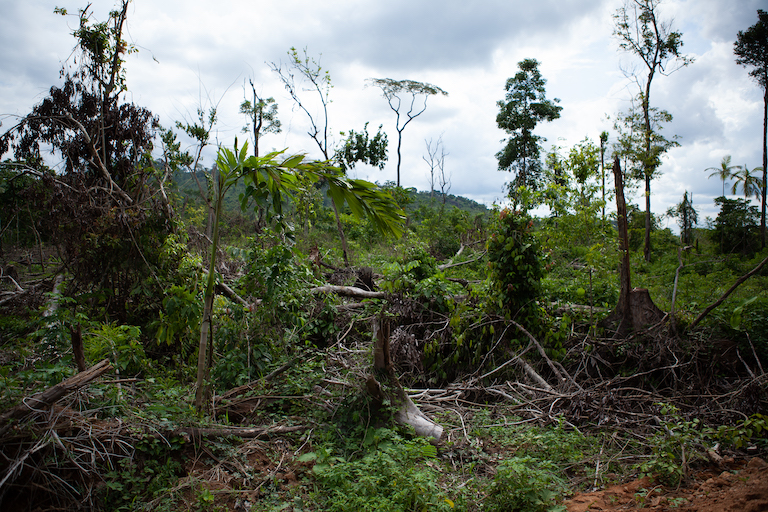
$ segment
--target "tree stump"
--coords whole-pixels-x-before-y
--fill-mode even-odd
[[[389,339],[390,330],[388,322],[381,318],[376,318],[373,325],[375,344],[373,374],[366,380],[366,390],[373,400],[374,409],[381,410],[385,401],[389,401],[396,409],[394,416],[395,422],[402,425],[409,425],[413,427],[417,435],[429,438],[433,444],[437,444],[442,436],[443,428],[432,421],[423,413],[416,406],[403,389],[395,372],[391,357]]]

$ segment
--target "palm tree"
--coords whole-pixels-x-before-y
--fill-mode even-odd
[[[737,189],[740,185],[744,193],[745,200],[748,200],[751,195],[757,198],[761,197],[762,187],[761,178],[756,175],[750,174],[753,172],[762,172],[762,167],[756,167],[750,171],[745,164],[743,167],[739,166],[739,170],[731,175],[736,180],[732,187],[732,194],[736,194]]]
[[[706,169],[707,171],[711,170],[716,171],[709,175],[709,178],[716,176],[723,181],[723,191],[722,196],[725,196],[725,181],[732,178],[741,167],[740,165],[731,166],[731,155],[725,155],[723,158],[719,167],[711,167]]]

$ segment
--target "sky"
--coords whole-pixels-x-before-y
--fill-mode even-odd
[[[319,158],[317,147],[307,134],[309,126],[306,114],[295,106],[272,67],[289,63],[288,49],[304,50],[330,73],[332,85],[328,113],[332,145],[342,141],[340,131],[361,130],[367,121],[372,132],[381,124],[389,137],[389,161],[383,170],[358,164],[351,176],[381,183],[396,179],[396,143],[395,116],[378,88],[368,86],[367,78],[409,79],[438,85],[449,95],[429,97],[426,110],[403,130],[401,185],[429,190],[426,142],[443,139],[446,172],[451,178],[450,193],[488,204],[505,202],[504,184],[513,176],[499,170],[495,156],[507,135],[496,126],[497,102],[503,99],[505,82],[517,72],[517,62],[534,57],[546,82],[546,97],[560,99],[561,118],[538,126],[535,132],[546,138],[545,151],[554,145],[567,149],[587,137],[598,144],[601,131],[608,130],[611,144],[617,135],[612,123],[617,113],[628,109],[639,88],[626,72],[641,71],[637,58],[620,51],[615,37],[613,16],[623,0],[387,0],[268,1],[262,0],[131,0],[124,37],[139,50],[126,58],[128,100],[151,110],[165,127],[195,120],[198,108],[218,107],[215,143],[231,147],[247,122],[239,110],[240,102],[251,97],[249,79],[262,97],[275,97],[283,131],[262,137],[261,152],[286,149]],[[652,182],[652,210],[657,216],[681,201],[685,190],[691,194],[701,222],[718,214],[712,199],[722,194],[722,181],[707,177],[726,155],[751,169],[762,164],[763,93],[744,68],[736,64],[732,48],[738,32],[757,22],[757,9],[766,7],[762,0],[663,0],[658,13],[683,35],[683,52],[695,60],[690,66],[654,79],[650,104],[673,114],[673,121],[663,129],[666,136],[678,135],[680,145],[664,156],[660,177]],[[87,3],[68,0],[0,0],[0,133],[11,126],[46,96],[51,86],[62,84],[60,69],[71,60],[78,17],[53,14],[57,5],[75,13]],[[116,4],[109,0],[93,0],[93,19],[103,21]],[[310,91],[302,90],[302,96],[316,119],[321,108]],[[203,164],[209,167],[215,159],[215,146],[205,152]],[[640,190],[628,195],[635,204],[645,203]],[[677,230],[674,220],[666,219],[661,224]],[[181,138],[188,149],[192,142]]]

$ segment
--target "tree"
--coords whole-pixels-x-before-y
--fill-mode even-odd
[[[407,125],[426,110],[428,96],[441,94],[447,97],[448,93],[439,87],[431,84],[409,80],[395,80],[388,78],[372,78],[367,80],[373,85],[380,88],[391,109],[396,115],[396,129],[398,133],[397,156],[397,187],[401,186],[400,172],[402,156],[401,154],[402,134]],[[410,96],[410,102],[406,101],[408,110],[401,113],[403,102],[401,95]],[[417,98],[423,96],[423,103],[417,106]],[[406,119],[403,121],[403,114]]]
[[[447,156],[441,135],[433,145],[433,139],[425,140],[427,155],[422,157],[425,162],[430,166],[430,198],[432,198],[434,193],[436,184],[440,187],[442,198],[442,204],[444,205],[446,201],[446,197],[451,185],[450,175],[445,172],[445,157]]]
[[[721,253],[738,253],[747,254],[752,253],[758,246],[757,234],[759,210],[756,206],[751,206],[747,200],[741,199],[728,199],[724,197],[715,198],[715,204],[720,206],[720,211],[714,223],[714,228],[711,232],[712,240],[721,240]]]
[[[761,247],[764,248],[766,243],[766,196],[768,165],[768,12],[759,9],[757,12],[759,21],[745,32],[739,30],[737,40],[734,44],[734,52],[738,57],[736,61],[740,65],[752,67],[750,74],[763,89],[764,109],[763,140],[762,144],[763,156],[762,163],[761,210]]]
[[[650,212],[650,181],[658,176],[657,171],[661,164],[661,158],[669,149],[679,146],[676,135],[670,141],[662,133],[663,125],[671,121],[673,116],[666,111],[651,106],[648,110],[648,121],[650,125],[650,131],[646,131],[646,117],[644,112],[639,110],[633,105],[628,112],[618,113],[614,126],[618,133],[618,139],[614,146],[614,155],[624,159],[626,163],[624,171],[628,180],[643,182],[645,186],[645,193],[646,207],[643,216],[643,239],[644,257],[646,248],[650,252],[650,233],[654,228],[653,216]]]
[[[345,137],[340,146],[336,151],[334,159],[345,172],[349,169],[354,167],[359,162],[379,168],[382,171],[388,158],[387,150],[388,146],[388,141],[386,133],[382,132],[382,125],[380,125],[375,136],[371,137],[368,132],[367,128],[369,123],[366,123],[363,130],[358,133],[351,129],[348,134],[341,132],[342,137]]]
[[[545,80],[538,69],[539,63],[536,59],[526,59],[518,63],[519,72],[513,77],[508,79],[505,87],[506,93],[505,100],[496,102],[500,110],[496,119],[498,127],[510,135],[505,146],[496,156],[499,162],[499,171],[513,171],[517,174],[509,185],[509,194],[517,206],[519,200],[516,190],[522,185],[536,190],[541,171],[541,165],[539,159],[541,137],[532,133],[538,123],[544,121],[550,122],[559,118],[562,107],[558,106],[559,99],[547,100],[545,93]]]
[[[761,195],[761,181],[758,176],[751,174],[753,172],[758,172],[762,171],[762,168],[758,167],[751,170],[751,172],[746,165],[744,166],[739,166],[739,170],[735,172],[732,176],[735,180],[731,190],[731,194],[735,194],[739,186],[740,186],[744,194],[745,200],[748,200],[751,195],[758,199]]]
[[[618,38],[620,49],[638,56],[645,67],[645,72],[641,74],[637,72],[630,73],[640,89],[639,98],[641,104],[642,122],[642,145],[638,153],[642,167],[643,178],[645,186],[646,210],[644,248],[644,256],[647,262],[650,258],[651,204],[650,199],[651,191],[650,182],[656,177],[660,162],[654,146],[654,138],[651,102],[651,86],[656,73],[667,75],[691,63],[693,58],[680,54],[680,50],[683,45],[681,33],[671,29],[671,22],[660,21],[657,16],[661,0],[627,0],[624,6],[617,10],[614,16],[615,24],[614,35]]]
[[[698,221],[698,214],[689,198],[687,191],[685,191],[683,200],[675,206],[668,209],[667,214],[669,217],[676,218],[678,225],[681,229],[681,239],[683,244],[687,246],[693,244],[693,229],[696,225]]]
[[[281,220],[283,199],[321,179],[329,185],[328,194],[338,210],[346,203],[355,216],[368,217],[383,235],[397,237],[402,233],[405,215],[386,191],[367,181],[347,179],[339,168],[330,166],[328,162],[305,161],[305,155],[284,156],[284,151],[270,153],[262,157],[247,156],[247,143],[239,150],[235,141],[234,151],[220,146],[216,166],[218,171],[214,192],[215,217],[204,302],[199,345],[195,404],[197,409],[201,410],[206,396],[208,375],[212,362],[212,344],[211,329],[213,301],[215,294],[215,274],[222,206],[226,192],[242,178],[245,182],[245,192],[241,197],[241,208],[245,209],[252,198],[258,206],[269,204],[276,219]]]
[[[281,129],[281,123],[277,116],[278,107],[273,97],[264,99],[258,96],[252,80],[249,80],[253,96],[253,103],[249,100],[244,100],[240,106],[240,113],[245,115],[249,120],[251,125],[243,128],[244,134],[249,132],[253,134],[254,156],[259,157],[259,142],[262,134],[275,133],[280,133]]]
[[[66,64],[62,70],[63,85],[51,87],[49,94],[13,127],[0,137],[0,157],[12,149],[14,161],[3,166],[36,178],[35,184],[20,193],[41,215],[40,220],[74,278],[70,290],[94,292],[92,305],[104,307],[106,316],[123,321],[134,320],[142,324],[150,298],[134,292],[157,268],[160,246],[173,225],[166,197],[154,193],[168,175],[155,169],[149,154],[158,123],[149,110],[122,100],[127,88],[123,57],[136,51],[122,36],[130,0],[121,0],[106,22],[91,21],[90,6],[78,11],[78,26],[73,32],[77,45],[72,61],[76,67]],[[44,149],[61,157],[63,168],[55,173],[47,167],[41,155]],[[69,14],[59,7],[55,12],[62,15]]]
[[[297,106],[305,113],[310,123],[310,128],[307,133],[315,142],[322,154],[325,161],[330,161],[329,132],[328,106],[330,102],[331,77],[329,71],[322,68],[319,61],[309,56],[305,47],[301,58],[295,47],[291,47],[288,53],[290,60],[287,69],[283,69],[282,64],[271,63],[270,67],[277,74]],[[349,266],[348,250],[347,243],[337,206],[333,203],[333,208],[340,240],[342,244],[342,254],[345,267]],[[307,91],[315,93],[320,105],[320,115],[314,114],[310,111],[310,107],[301,96],[300,91]]]
[[[722,160],[719,167],[711,167],[706,169],[706,171],[714,171],[709,176],[709,178],[716,176],[721,179],[723,187],[722,194],[723,198],[725,195],[725,182],[734,176],[735,171],[741,169],[741,166],[735,165],[731,165],[731,155],[725,155]]]

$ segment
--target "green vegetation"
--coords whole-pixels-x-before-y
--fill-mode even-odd
[[[660,485],[685,485],[697,468],[723,455],[736,459],[768,451],[768,386],[763,365],[768,361],[768,252],[760,247],[756,210],[741,199],[718,198],[719,217],[702,227],[687,195],[671,214],[680,220],[682,241],[635,205],[629,205],[628,257],[633,288],[647,290],[651,301],[633,306],[634,325],[623,336],[612,318],[623,291],[643,299],[620,281],[617,218],[604,214],[606,201],[599,179],[606,135],[599,148],[587,137],[572,148],[553,148],[542,162],[530,121],[517,128],[509,117],[517,103],[538,99],[544,112],[523,112],[528,121],[555,120],[561,108],[545,100],[537,60],[525,59],[499,107],[510,138],[499,165],[518,172],[509,193],[518,209],[488,208],[465,198],[349,179],[339,167],[285,151],[249,155],[248,144],[220,147],[215,169],[196,164],[216,121],[216,111],[200,109],[198,123],[176,125],[197,140],[196,155],[182,152],[172,130],[160,130],[157,150],[150,112],[122,100],[127,85],[120,55],[130,50],[121,35],[127,4],[104,24],[91,22],[87,11],[79,12],[77,71],[1,139],[0,201],[6,222],[1,233],[2,275],[0,287],[0,501],[34,509],[161,510],[422,511],[557,511],[571,493],[646,475]],[[358,162],[376,165],[386,156],[385,140],[365,128],[333,150],[319,130],[311,138],[346,167]],[[277,129],[277,110],[254,94],[254,102],[241,104],[257,144],[260,130]],[[377,81],[394,111],[397,94],[433,95],[444,91],[427,83]],[[290,54],[326,101],[330,82],[312,59]],[[633,142],[635,171],[649,183],[657,169]],[[39,156],[48,144],[65,161],[64,171],[53,172]],[[131,129],[102,121],[130,112]],[[654,111],[646,105],[632,122],[646,125]],[[536,218],[530,212],[544,204],[550,213]],[[655,490],[638,492],[638,501],[648,499]],[[721,179],[732,169],[724,158]]]

